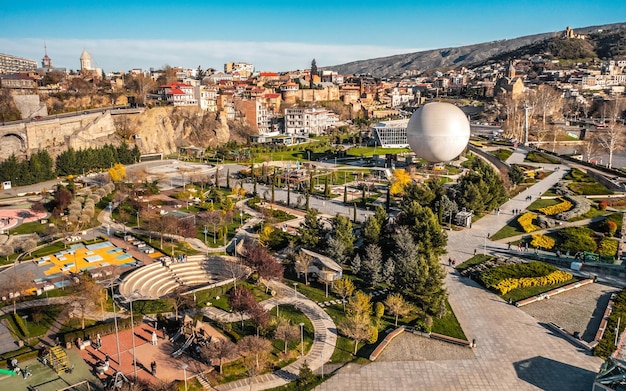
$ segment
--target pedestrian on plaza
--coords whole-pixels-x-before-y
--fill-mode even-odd
[[[474,257],[476,255],[477,251],[478,250],[474,249]]]
[[[152,336],[152,345],[156,346],[158,342],[157,337],[157,335],[155,331],[153,331]]]
[[[508,248],[506,249],[510,250],[511,248],[511,242],[508,242]]]
[[[151,364],[151,371],[152,375],[156,377],[156,373],[157,365],[155,361],[154,360]]]

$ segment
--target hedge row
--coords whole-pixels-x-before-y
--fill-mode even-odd
[[[107,322],[103,323],[99,323],[84,329],[70,331],[63,334],[63,342],[73,342],[80,338],[83,340],[88,339],[94,339],[98,333],[102,336],[114,333],[115,331],[115,322]],[[118,330],[123,330],[131,328],[131,323],[130,318],[122,318],[117,320]],[[143,322],[143,316],[137,316],[134,319],[135,327]]]
[[[26,325],[22,317],[16,313],[12,313],[11,315],[15,324],[16,324],[22,337],[25,338],[28,336],[28,330]]]
[[[556,243],[554,239],[546,235],[540,234],[533,234],[532,237],[531,245],[534,247],[538,248],[547,249],[552,249],[555,245]]]
[[[502,296],[515,289],[539,286],[546,286],[559,284],[570,280],[573,278],[572,274],[563,271],[557,270],[545,276],[537,277],[511,278],[502,280],[492,288],[499,291]]]
[[[562,202],[558,204],[553,205],[541,208],[538,210],[548,216],[556,215],[557,214],[570,210],[573,206],[573,204],[569,201],[561,198]]]
[[[534,225],[533,220],[538,216],[534,213],[530,212],[526,212],[521,216],[517,220],[520,225],[524,231],[528,233],[539,229],[539,227]]]

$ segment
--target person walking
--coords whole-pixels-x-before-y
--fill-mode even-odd
[[[158,341],[156,331],[153,331],[151,339],[152,345],[157,346]]]
[[[151,371],[152,375],[156,377],[156,373],[157,365],[155,361],[151,362]]]

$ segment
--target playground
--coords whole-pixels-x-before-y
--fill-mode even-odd
[[[21,224],[39,220],[44,219],[48,216],[47,212],[38,212],[38,213],[26,208],[2,208],[0,211],[0,231],[9,230]]]
[[[43,269],[43,274],[51,279],[62,274],[76,273],[80,273],[110,266],[127,267],[132,267],[139,266],[140,262],[135,259],[123,249],[115,246],[112,242],[108,241],[90,244],[77,243],[70,245],[68,249],[59,251],[59,252],[34,259],[33,262],[39,267]],[[154,259],[164,255],[156,251],[148,255]]]
[[[160,330],[156,330],[150,323],[142,323],[134,328],[134,346],[137,377],[150,382],[158,381],[169,382],[176,380],[183,380],[184,373],[180,366],[184,363],[188,365],[186,374],[188,378],[205,371],[210,368],[202,363],[193,359],[187,354],[182,354],[190,345],[184,335],[169,338]],[[80,355],[86,363],[94,369],[94,373],[98,372],[98,366],[101,372],[96,375],[104,383],[118,371],[122,373],[125,378],[134,378],[134,370],[132,330],[119,331],[119,347],[120,355],[118,355],[116,335],[112,334],[101,337],[101,344],[98,349],[92,344],[78,350]],[[156,345],[151,342],[153,333],[157,334]],[[151,363],[156,363],[156,372],[153,376]],[[104,369],[102,365],[109,356],[109,365]],[[78,349],[74,343],[73,348]]]

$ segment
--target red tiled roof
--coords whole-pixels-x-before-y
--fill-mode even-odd
[[[281,95],[277,93],[267,93],[269,94],[265,94],[264,97],[270,99],[274,99],[280,97]]]

